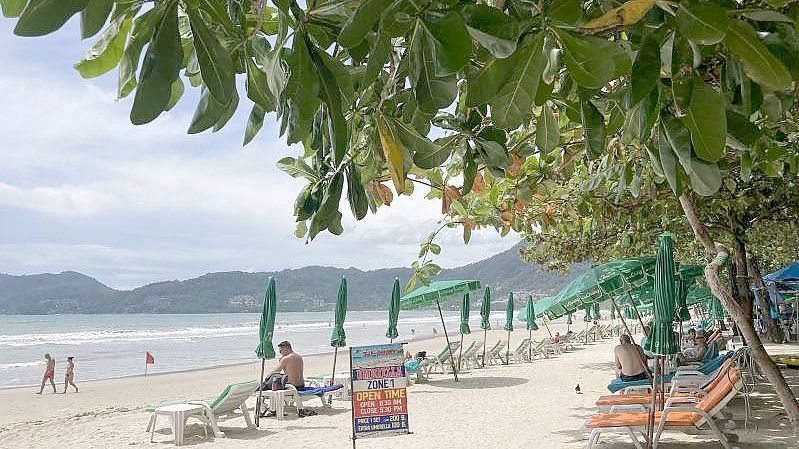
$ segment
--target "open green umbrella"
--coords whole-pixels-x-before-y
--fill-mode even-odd
[[[535,320],[535,307],[533,299],[529,294],[526,306],[526,326],[529,333],[529,337],[532,342],[532,331],[540,329],[539,328]],[[528,360],[532,362],[532,343],[528,347]]]
[[[273,277],[269,277],[267,287],[262,306],[262,314],[260,318],[259,329],[259,343],[255,351],[258,358],[261,358],[261,372],[256,409],[256,428],[259,424],[260,406],[262,397],[260,387],[263,383],[265,368],[265,360],[274,358],[276,354],[272,342],[274,330],[276,310],[276,302],[275,281]]]
[[[459,349],[458,370],[460,371],[461,366],[461,362],[463,347],[463,336],[471,333],[469,324],[470,306],[470,300],[469,293],[465,293],[462,300],[461,307],[460,331],[461,335],[461,343]]]
[[[480,282],[475,280],[447,280],[443,281],[435,281],[425,286],[420,287],[412,292],[400,298],[400,310],[410,310],[429,306],[436,305],[438,310],[445,336],[448,348],[450,348],[450,343],[440,304],[440,301],[449,299],[455,296],[480,288]],[[458,381],[457,371],[454,361],[454,357],[450,349],[450,361],[455,380]]]
[[[675,354],[680,350],[673,331],[673,321],[675,316],[676,302],[676,270],[673,252],[672,235],[665,232],[661,237],[658,249],[655,270],[653,312],[654,318],[647,338],[644,343],[644,348],[656,355],[652,400],[649,417],[648,428],[648,442],[652,443],[652,436],[654,429],[654,416],[657,402],[656,398],[659,391],[663,392],[663,356]]]
[[[481,305],[481,321],[480,326],[484,331],[484,335],[483,362],[482,362],[485,367],[485,356],[486,348],[487,330],[491,329],[490,322],[490,317],[491,297],[490,288],[486,285]]]
[[[347,283],[346,278],[342,276],[335,307],[335,321],[330,343],[335,348],[331,380],[331,384],[334,383],[338,348],[346,346],[346,336],[344,328],[344,323],[347,311]]]
[[[510,336],[510,335],[513,330],[513,322],[514,304],[513,293],[509,291],[509,294],[506,306],[506,322],[504,326],[504,330],[508,331],[508,340],[507,345],[506,358],[505,363],[508,364],[509,362]]]
[[[397,325],[400,308],[400,287],[399,280],[395,277],[388,313],[388,320],[389,322],[387,331],[385,335],[393,344],[393,339],[398,337]]]

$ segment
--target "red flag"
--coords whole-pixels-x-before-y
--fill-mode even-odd
[[[154,364],[155,360],[154,361],[154,357],[150,352],[146,352],[146,364]]]

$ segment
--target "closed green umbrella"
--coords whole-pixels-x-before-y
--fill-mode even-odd
[[[567,322],[567,333],[568,333],[570,329],[570,325],[573,324],[573,316],[572,314],[568,314],[566,324]]]
[[[391,298],[389,305],[388,318],[389,323],[387,331],[385,335],[393,344],[393,339],[398,337],[397,325],[400,308],[400,287],[399,280],[395,277]]]
[[[261,359],[261,381],[259,386],[263,384],[265,368],[265,360],[274,358],[276,354],[272,343],[274,329],[276,310],[276,302],[275,282],[273,277],[269,277],[267,287],[263,302],[262,313],[259,326],[259,343],[255,351],[257,356]],[[260,386],[259,391],[256,408],[256,428],[259,424],[260,407],[262,396]]]
[[[475,280],[447,280],[432,282],[425,286],[420,287],[412,292],[400,298],[400,309],[407,310],[436,305],[438,310],[445,336],[448,349],[450,343],[440,304],[440,301],[449,299],[455,296],[480,288],[480,282]],[[450,352],[450,362],[455,380],[458,381],[457,370],[454,361],[454,355]]]
[[[526,306],[526,326],[529,333],[529,337],[532,343],[532,330],[538,330],[538,326],[535,320],[535,308],[533,299],[531,295],[528,298]],[[532,344],[528,345],[528,360],[532,362]]]
[[[331,336],[330,344],[335,348],[333,365],[331,377],[331,384],[334,384],[338,348],[346,346],[346,336],[344,328],[344,323],[347,311],[347,283],[346,278],[342,276],[335,307],[334,326]]]
[[[462,300],[461,307],[460,334],[461,332],[461,343],[459,349],[459,353],[458,368],[459,372],[461,367],[461,362],[463,347],[463,336],[471,333],[469,324],[470,306],[470,300],[469,293],[465,293]]]
[[[616,311],[615,307],[611,307],[610,318],[611,320],[615,320],[616,318]]]
[[[508,364],[509,362],[510,335],[513,330],[513,323],[514,303],[513,296],[512,292],[509,292],[508,300],[506,306],[506,322],[504,326],[504,330],[508,331],[508,340],[507,345],[506,358],[505,363]]]
[[[486,348],[487,330],[491,329],[490,322],[490,317],[491,297],[490,288],[486,285],[483,298],[481,305],[481,321],[480,326],[484,331],[483,365],[485,367],[485,356]]]
[[[654,416],[656,408],[658,390],[663,390],[662,367],[663,356],[675,354],[679,351],[679,345],[675,338],[672,325],[677,304],[676,297],[676,268],[673,254],[672,235],[665,232],[660,239],[656,260],[654,284],[653,319],[648,336],[644,343],[645,348],[656,356],[652,400],[649,417],[648,428],[648,440],[651,444],[654,427]]]
[[[583,322],[589,322],[593,321],[593,318],[591,312],[591,307],[587,307],[584,310]]]
[[[598,302],[597,302],[593,304],[593,318],[596,320],[601,320],[601,315],[600,306]]]

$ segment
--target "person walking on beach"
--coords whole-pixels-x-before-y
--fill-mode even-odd
[[[69,384],[75,388],[75,392],[78,393],[78,388],[74,382],[74,364],[73,357],[68,357],[67,359],[65,375],[64,390],[62,394],[66,394],[68,386]]]
[[[40,391],[36,394],[42,394],[44,388],[47,381],[49,380],[51,384],[53,389],[53,393],[57,393],[56,388],[54,381],[55,367],[56,360],[51,357],[49,353],[45,353],[44,357],[47,361],[46,368],[41,384]]]

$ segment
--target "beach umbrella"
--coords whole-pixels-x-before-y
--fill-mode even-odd
[[[610,318],[611,320],[615,320],[616,318],[616,309],[615,307],[611,307]]]
[[[461,343],[459,349],[459,355],[458,370],[460,371],[461,366],[461,362],[463,347],[463,336],[472,333],[469,326],[470,304],[470,297],[468,292],[463,295],[461,306],[460,330],[461,336]]]
[[[513,293],[509,292],[508,298],[506,306],[506,322],[503,328],[508,332],[508,336],[506,356],[506,364],[510,363],[509,362],[510,336],[510,335],[513,330],[513,320],[514,304]]]
[[[490,288],[486,285],[484,292],[483,301],[482,299],[480,315],[481,313],[481,321],[480,326],[484,331],[483,366],[485,366],[485,354],[486,350],[487,330],[491,329],[490,322],[490,313],[491,299]]]
[[[566,320],[567,326],[567,333],[569,332],[569,328],[572,323],[573,325],[573,321],[572,314],[568,314],[567,317],[567,322]]]
[[[259,342],[255,352],[257,357],[261,359],[261,372],[256,409],[256,428],[259,424],[260,407],[262,400],[262,393],[260,387],[263,383],[265,368],[265,360],[274,358],[276,354],[272,343],[275,322],[276,308],[276,302],[275,282],[273,277],[269,277],[267,287],[262,306],[262,314],[260,318],[259,331]]]
[[[347,283],[346,278],[342,276],[336,302],[334,320],[335,320],[330,342],[331,346],[335,348],[334,353],[333,365],[331,377],[331,384],[334,384],[337,359],[338,348],[346,346],[346,336],[344,328],[344,323],[347,311]]]
[[[392,291],[391,299],[389,304],[388,317],[388,328],[385,336],[390,339],[393,344],[393,339],[397,338],[398,334],[397,328],[398,318],[400,307],[399,303],[400,301],[400,287],[399,280],[395,278]]]
[[[598,302],[597,302],[593,304],[593,316],[595,320],[601,320],[601,315],[600,306]]]
[[[528,347],[528,360],[532,361],[532,331],[538,330],[538,326],[535,320],[535,306],[531,294],[528,298],[526,306],[526,326],[528,330],[531,343]]]
[[[443,281],[434,281],[425,286],[420,287],[408,294],[400,298],[400,310],[411,310],[436,305],[438,310],[445,336],[446,342],[450,352],[450,362],[455,380],[458,381],[457,371],[454,362],[454,357],[451,351],[449,339],[440,304],[440,301],[447,300],[455,296],[475,290],[480,288],[480,282],[476,280],[447,280]]]
[[[675,338],[672,325],[677,304],[676,297],[676,288],[675,263],[673,253],[672,234],[664,233],[661,238],[658,248],[654,282],[653,319],[649,333],[644,343],[644,348],[656,355],[652,402],[649,415],[648,438],[648,443],[651,447],[658,390],[663,390],[663,381],[661,377],[663,373],[663,356],[675,354],[679,351],[679,345]]]

